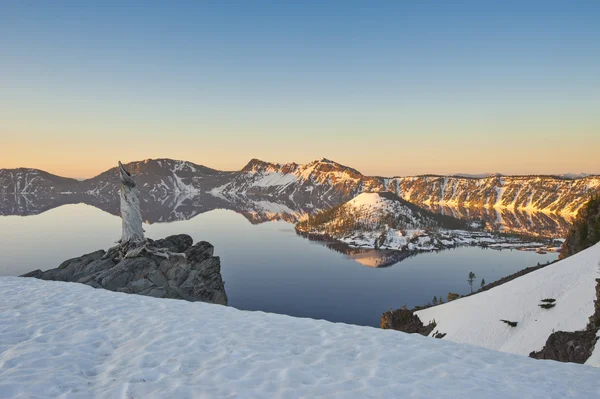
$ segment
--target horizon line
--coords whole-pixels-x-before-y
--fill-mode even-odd
[[[254,161],[280,166],[282,166],[294,164],[300,166],[318,162],[330,162],[347,168],[354,169],[363,176],[367,177],[382,178],[391,178],[424,177],[428,176],[441,177],[454,177],[472,179],[482,179],[495,176],[510,177],[523,177],[532,176],[555,177],[570,180],[582,179],[588,177],[600,176],[600,173],[574,172],[550,173],[524,173],[508,174],[500,172],[468,173],[457,172],[455,173],[429,173],[387,176],[381,175],[371,175],[365,174],[350,166],[335,161],[325,157],[322,157],[306,163],[288,162],[284,163],[267,161],[254,157],[244,164],[240,169],[232,170],[225,170],[215,169],[206,165],[187,160],[164,157],[148,158],[125,162],[124,165],[153,161],[170,161],[185,162],[222,172],[239,172]],[[0,167],[0,171],[5,170],[9,170],[28,169],[37,170],[54,175],[54,176],[82,181],[93,179],[106,172],[117,167],[117,166],[109,168],[89,177],[79,177],[60,175],[40,168],[24,166],[20,166],[11,168]]]

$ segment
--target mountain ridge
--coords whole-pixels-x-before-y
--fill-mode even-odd
[[[248,196],[270,198],[285,197],[296,203],[309,206],[318,199],[333,206],[346,201],[363,192],[390,191],[416,205],[439,206],[454,205],[469,208],[494,208],[536,211],[575,215],[592,193],[600,192],[600,174],[574,178],[551,175],[516,175],[510,176],[495,174],[483,177],[473,177],[442,175],[424,175],[397,177],[366,176],[355,169],[325,158],[302,164],[292,162],[283,164],[251,159],[242,169],[235,171],[222,171],[186,161],[161,158],[130,162],[125,165],[136,175],[140,189],[155,196],[163,196],[169,193],[208,193],[212,195],[227,198],[239,196]],[[28,168],[0,169],[0,194],[31,194],[50,197],[63,194],[115,195],[119,185],[117,169],[112,168],[84,181],[57,176],[38,169]]]

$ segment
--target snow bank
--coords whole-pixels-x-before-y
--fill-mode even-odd
[[[554,331],[573,331],[585,329],[588,319],[594,312],[596,278],[600,277],[600,243],[573,256],[489,290],[475,295],[417,312],[417,316],[426,324],[433,319],[438,323],[435,330],[446,334],[445,340],[482,346],[488,348],[527,356],[530,352],[542,349],[549,335]],[[556,307],[547,310],[540,307],[541,299],[555,299]],[[501,322],[500,319],[517,322],[518,326],[513,328]]]
[[[217,398],[225,397],[248,398],[342,397],[373,398],[407,397],[446,398],[480,397],[493,398],[591,398],[600,396],[600,370],[592,367],[535,360],[485,349],[391,331],[256,312],[241,311],[223,306],[144,297],[93,289],[84,285],[4,276],[0,285],[0,398],[10,397]]]

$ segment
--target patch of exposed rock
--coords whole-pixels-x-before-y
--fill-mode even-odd
[[[220,270],[220,258],[213,255],[214,248],[210,243],[202,241],[195,244],[189,235],[181,234],[154,241],[148,239],[144,250],[131,257],[120,258],[118,246],[107,251],[101,250],[65,261],[58,268],[45,271],[37,270],[21,276],[57,281],[76,282],[113,291],[163,298],[183,299],[190,301],[199,301],[227,305],[227,298]]]
[[[575,254],[595,244],[600,241],[600,196],[595,196],[580,209],[561,249],[559,259],[563,259],[567,257]]]
[[[431,333],[436,326],[435,321],[425,326],[418,317],[410,310],[403,308],[401,309],[393,310],[383,313],[381,320],[380,327],[383,329],[391,329],[413,334],[415,333],[427,336]]]
[[[532,352],[529,356],[536,359],[545,359],[554,360],[562,362],[570,362],[582,364],[591,356],[597,339],[596,335],[596,331],[585,331],[567,332],[559,331],[551,334],[542,350],[538,352]]]
[[[572,332],[564,332],[562,331],[554,332],[549,336],[543,349],[538,352],[532,352],[528,355],[533,358],[554,360],[564,362],[585,363],[592,354],[598,339],[598,332],[600,328],[600,279],[596,279],[596,298],[594,301],[594,306],[595,310],[593,315],[589,317],[589,322],[585,330]]]

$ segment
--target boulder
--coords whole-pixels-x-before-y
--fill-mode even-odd
[[[163,239],[157,240],[152,242],[153,246],[160,248],[164,248],[174,253],[181,253],[185,252],[188,248],[192,246],[193,240],[190,235],[184,234],[176,235],[169,236]]]
[[[120,258],[118,246],[105,251],[98,251],[65,261],[57,268],[44,271],[36,270],[21,276],[48,280],[76,282],[113,291],[162,298],[184,299],[190,301],[200,301],[227,305],[227,298],[220,270],[220,258],[213,255],[215,249],[210,243],[202,241],[195,244],[188,234],[170,236],[156,241],[147,240],[145,247],[135,252],[135,256]]]
[[[393,310],[386,312],[382,315],[380,326],[383,329],[392,329],[412,334],[415,333],[427,336],[431,333],[436,326],[435,322],[425,326],[417,316],[410,310],[403,308],[401,309]]]
[[[531,352],[529,356],[536,359],[546,359],[564,362],[570,362],[582,364],[590,357],[592,353],[597,340],[596,331],[585,331],[567,332],[559,331],[551,334],[542,350],[538,352]]]

